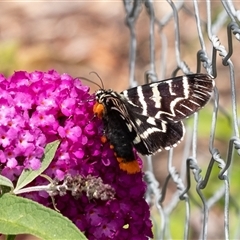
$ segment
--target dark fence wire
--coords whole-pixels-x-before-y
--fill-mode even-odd
[[[150,205],[156,207],[155,215],[158,214],[161,220],[157,220],[153,216],[155,239],[172,239],[172,234],[170,226],[171,220],[169,216],[174,214],[174,210],[181,201],[185,201],[184,226],[182,239],[190,239],[191,224],[190,215],[191,206],[190,201],[194,202],[199,209],[202,218],[198,239],[215,239],[208,236],[209,214],[210,210],[222,199],[224,200],[223,215],[222,219],[224,228],[222,239],[240,239],[240,232],[239,227],[233,232],[229,233],[229,225],[232,223],[229,220],[229,211],[230,207],[234,208],[237,222],[235,225],[240,226],[240,211],[239,202],[230,193],[230,179],[234,154],[237,154],[236,160],[239,160],[240,146],[237,109],[236,90],[235,68],[231,58],[233,51],[234,53],[233,41],[240,41],[240,30],[239,26],[240,16],[240,5],[236,6],[237,2],[229,0],[219,2],[220,11],[216,14],[216,10],[210,0],[202,1],[192,0],[192,4],[190,1],[177,1],[165,0],[172,9],[160,18],[155,14],[156,5],[162,4],[163,2],[148,0],[143,1],[135,0],[123,0],[126,13],[126,23],[130,31],[130,86],[133,87],[137,85],[135,77],[137,42],[136,37],[136,23],[140,15],[144,10],[148,13],[149,19],[149,40],[150,67],[149,72],[155,76],[160,75],[159,79],[164,79],[168,56],[167,49],[169,40],[163,30],[168,27],[170,22],[174,20],[174,30],[171,37],[175,39],[175,49],[176,69],[173,69],[172,75],[176,75],[179,70],[185,74],[193,72],[203,72],[203,70],[216,77],[216,84],[218,87],[218,80],[217,75],[219,67],[215,61],[219,56],[222,60],[222,64],[229,73],[229,78],[231,90],[230,96],[232,105],[231,114],[228,114],[225,108],[219,105],[219,94],[217,88],[214,91],[214,95],[212,101],[213,109],[211,126],[211,130],[209,138],[209,149],[211,156],[205,175],[202,174],[202,170],[198,163],[198,155],[197,151],[198,143],[198,114],[194,114],[193,124],[192,128],[187,127],[187,132],[185,138],[185,146],[182,156],[182,166],[179,174],[172,163],[174,151],[172,148],[169,152],[168,159],[168,176],[163,186],[160,186],[153,172],[152,158],[148,156],[147,161],[146,181],[148,186],[146,198]],[[197,59],[196,70],[191,71],[181,55],[181,39],[179,21],[179,15],[180,11],[184,11],[194,18],[198,35],[198,39],[201,49],[190,55],[195,55]],[[215,147],[215,134],[219,111],[223,113],[228,118],[231,123],[233,131],[231,138],[228,140],[229,144],[226,148],[227,152],[226,158],[221,156],[221,151]],[[219,188],[213,191],[211,197],[206,198],[203,193],[203,189],[212,187],[209,181],[214,164],[218,164],[219,170],[218,178],[214,180],[224,183]],[[166,204],[162,204],[164,200],[167,187],[170,179],[176,184],[177,190],[171,197]],[[155,42],[161,40],[161,47],[160,66],[156,66],[155,59]],[[197,201],[189,192],[191,175],[196,183],[196,192],[199,198]],[[227,36],[227,46],[222,45],[218,35],[217,35],[221,29],[225,29]],[[156,28],[160,39],[156,39],[154,33]],[[214,238],[219,240],[219,235]],[[212,49],[209,50],[209,42]],[[208,39],[203,37],[207,35]]]

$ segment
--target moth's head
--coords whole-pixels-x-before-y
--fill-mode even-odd
[[[102,103],[106,102],[106,100],[108,97],[115,96],[115,94],[111,89],[107,90],[103,89],[100,89],[96,91],[95,94],[95,98],[98,103]]]

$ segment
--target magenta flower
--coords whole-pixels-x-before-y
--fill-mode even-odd
[[[73,221],[84,233],[88,239],[147,239],[152,236],[149,208],[144,198],[146,188],[142,173],[130,174],[120,169],[109,143],[101,143],[102,129],[102,122],[93,116],[94,97],[89,94],[89,87],[83,85],[79,79],[74,79],[67,74],[59,74],[53,70],[45,73],[36,71],[29,73],[23,71],[17,72],[7,79],[0,74],[0,165],[1,174],[16,182],[23,169],[40,169],[41,161],[46,144],[58,139],[61,143],[49,168],[43,173],[58,181],[66,183],[71,191],[54,196],[57,206],[61,213]],[[24,196],[32,199],[46,206],[52,206],[51,198],[44,192],[30,192]],[[48,184],[47,180],[39,177],[31,184],[38,185]],[[137,160],[141,166],[141,159]]]

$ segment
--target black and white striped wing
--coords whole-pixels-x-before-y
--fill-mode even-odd
[[[210,98],[214,87],[214,81],[209,75],[205,74],[192,74],[190,75],[182,76],[164,80],[140,86],[126,90],[121,93],[125,98],[133,110],[141,115],[155,117],[153,118],[169,121],[179,121],[193,114],[206,105]]]
[[[124,117],[133,128],[132,135],[134,131],[135,136],[133,144],[137,151],[144,155],[152,154],[163,149],[168,149],[177,145],[177,143],[181,141],[185,130],[181,120],[191,115],[200,109],[209,101],[214,85],[214,81],[209,75],[203,74],[194,74],[186,76],[178,77],[140,86],[122,92],[122,100],[129,111]]]
[[[144,155],[150,155],[160,151],[163,149],[169,150],[171,147],[175,147],[182,139],[184,135],[185,131],[184,125],[183,125],[182,121],[177,122],[169,121],[168,122],[150,117],[142,115],[135,115],[135,119],[137,119],[137,121],[133,123],[135,129],[134,134],[135,132],[135,137],[133,141],[133,145],[138,152]]]

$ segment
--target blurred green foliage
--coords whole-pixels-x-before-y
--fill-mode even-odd
[[[0,73],[5,74],[3,75],[8,76],[14,72],[15,69],[16,71],[18,61],[17,58],[18,53],[19,45],[16,41],[0,41]]]

